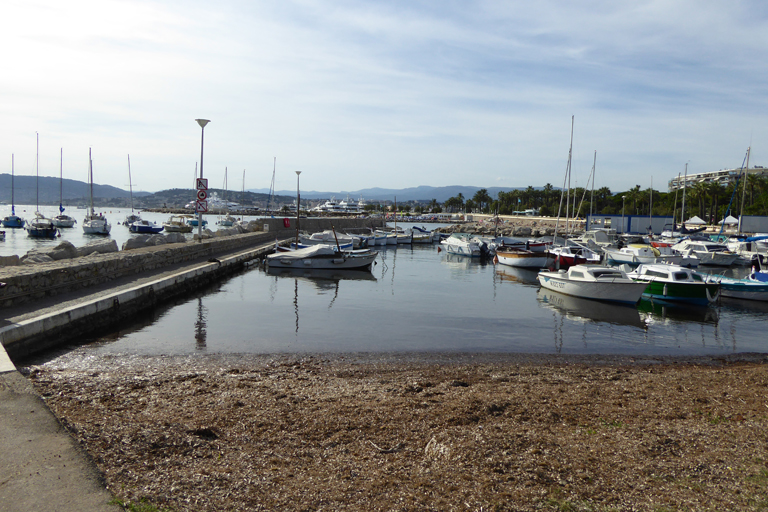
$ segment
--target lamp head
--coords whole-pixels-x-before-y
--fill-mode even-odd
[[[297,176],[301,174],[302,171],[296,171],[294,172],[298,175]]]
[[[203,128],[210,122],[210,120],[204,119],[196,119],[197,123]]]

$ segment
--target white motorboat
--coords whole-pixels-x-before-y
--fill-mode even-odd
[[[514,267],[531,268],[539,269],[545,267],[548,259],[546,252],[536,252],[522,248],[514,247],[501,247],[496,249],[496,256],[498,263]]]
[[[483,252],[480,240],[475,237],[455,233],[441,241],[441,244],[449,254],[455,254],[472,257],[478,257],[482,256]]]
[[[598,264],[601,260],[601,256],[597,253],[586,247],[566,241],[567,245],[548,248],[547,252],[553,265],[557,268],[566,268],[570,266],[582,264]]]
[[[647,283],[632,281],[623,270],[597,265],[588,265],[579,264],[570,267],[567,271],[563,270],[551,272],[539,272],[538,279],[542,287],[568,295],[596,300],[631,304],[635,304],[639,301],[647,286]]]
[[[303,268],[326,269],[370,269],[379,252],[371,251],[338,252],[328,245],[315,245],[310,247],[287,252],[278,252],[267,256],[266,261],[269,268]]]
[[[731,266],[736,260],[739,255],[731,251],[724,245],[709,241],[703,240],[698,240],[684,239],[677,243],[672,248],[684,255],[695,255],[699,260],[699,265]]]
[[[681,263],[683,256],[679,254],[663,254],[656,248],[650,245],[631,244],[631,245],[617,250],[603,249],[608,261],[618,264],[627,264],[632,265],[662,263],[677,264]]]
[[[186,215],[181,215],[179,216],[172,216],[166,221],[162,223],[162,225],[165,231],[168,232],[191,233],[193,229],[193,227],[185,221],[192,216]]]
[[[360,248],[360,238],[356,236],[347,235],[339,233],[335,234],[333,230],[325,230],[325,231],[312,234],[308,236],[300,236],[300,242],[305,245],[332,244],[338,243],[343,244],[352,243],[354,248]]]

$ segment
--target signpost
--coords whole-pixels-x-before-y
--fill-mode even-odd
[[[202,227],[203,223],[201,213],[208,213],[207,196],[207,190],[208,180],[203,178],[196,178],[197,192],[197,197],[195,210],[198,215],[198,236],[201,241],[202,239]]]

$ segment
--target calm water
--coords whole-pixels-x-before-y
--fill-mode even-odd
[[[110,236],[84,234],[81,225],[87,210],[73,207],[66,207],[65,213],[76,219],[78,223],[72,228],[61,228],[61,237],[52,240],[33,238],[28,237],[27,232],[22,229],[13,229],[0,227],[0,230],[6,231],[6,241],[0,241],[0,256],[23,255],[32,248],[52,247],[66,239],[78,248],[96,240],[111,239],[116,240],[119,249],[127,239],[139,235],[130,232],[127,226],[119,225],[130,212],[130,208],[97,208],[96,212],[105,213],[112,226]],[[34,218],[35,206],[16,205],[16,214],[29,221]],[[169,219],[169,214],[140,212],[143,219],[161,223]],[[58,215],[58,206],[43,206],[39,209],[46,217],[51,218]],[[209,223],[208,227],[213,230],[217,229],[216,223],[220,217],[208,214],[205,218]],[[0,209],[0,219],[11,214],[11,206],[3,205]],[[257,218],[245,216],[246,221]],[[194,234],[186,234],[187,238],[191,239]]]
[[[145,355],[215,353],[480,352],[485,353],[533,352],[538,353],[666,355],[710,355],[768,351],[768,341],[763,333],[768,304],[724,301],[719,307],[663,308],[643,301],[638,307],[614,306],[539,290],[535,273],[439,252],[434,245],[382,249],[376,267],[369,273],[267,271],[255,266],[195,295],[152,311],[141,320],[80,349],[87,353],[120,353]]]

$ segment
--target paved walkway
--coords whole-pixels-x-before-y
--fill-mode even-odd
[[[108,504],[113,497],[106,489],[96,466],[59,422],[27,379],[20,374],[0,343],[0,512],[30,511],[73,512],[122,510],[118,506]],[[213,265],[206,258],[118,279],[79,291],[47,298],[15,308],[0,310],[0,328],[9,327],[70,308],[75,308],[144,285],[167,279],[200,267]],[[257,247],[217,255],[218,260],[243,258],[246,253],[261,252],[275,242]]]

